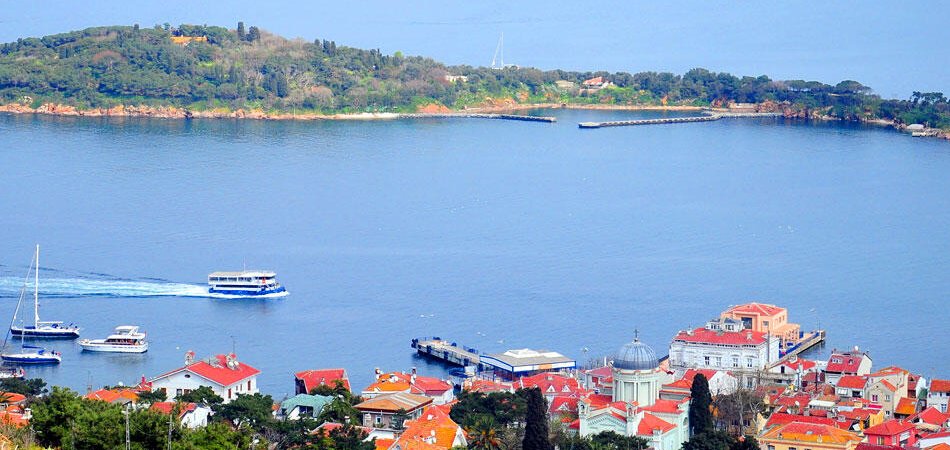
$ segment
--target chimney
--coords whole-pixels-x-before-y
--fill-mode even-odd
[[[416,375],[417,373],[417,369],[414,365],[411,369],[411,373],[412,375]]]
[[[185,353],[185,366],[190,365],[194,363],[195,352],[191,350],[190,350]]]
[[[751,341],[752,339],[752,333],[751,331],[747,331],[746,336],[748,341]]]
[[[381,373],[381,372],[380,368],[376,367],[374,371],[375,375],[375,380],[379,380]]]

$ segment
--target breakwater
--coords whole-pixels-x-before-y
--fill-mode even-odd
[[[470,118],[493,119],[540,122],[554,123],[558,118],[551,116],[538,116],[507,114],[483,113],[408,113],[406,114],[400,114],[398,118],[414,119],[427,118]]]
[[[644,119],[617,121],[593,122],[582,122],[578,124],[578,128],[595,128],[623,126],[684,123],[714,121],[723,118],[771,117],[781,117],[782,113],[761,113],[733,112],[713,113],[705,112],[700,116],[695,116],[668,118]]]

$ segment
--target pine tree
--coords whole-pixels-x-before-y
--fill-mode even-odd
[[[245,40],[246,35],[244,22],[243,21],[239,21],[237,25],[237,36],[239,40]]]
[[[694,436],[713,429],[713,420],[710,408],[712,401],[707,378],[701,374],[696,374],[693,380],[690,392],[691,397],[688,414],[691,435]]]
[[[525,433],[522,445],[522,450],[554,450],[549,440],[549,432],[546,401],[537,387],[525,390],[527,404]]]

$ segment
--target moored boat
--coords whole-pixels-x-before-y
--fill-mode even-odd
[[[67,325],[60,321],[41,321],[39,315],[38,284],[39,258],[39,245],[37,245],[34,259],[31,265],[34,276],[34,319],[32,324],[17,324],[17,317],[24,296],[26,284],[21,292],[10,328],[10,332],[13,336],[29,338],[62,339],[73,339],[79,337],[79,327],[72,324]]]
[[[0,358],[5,362],[20,364],[59,364],[61,361],[61,354],[56,351],[50,351],[42,347],[27,345],[23,345],[20,353],[9,353],[5,352],[0,354]]]
[[[208,275],[209,293],[248,297],[269,296],[274,297],[288,295],[286,288],[276,280],[276,273],[271,271],[244,270],[231,272],[214,272]]]
[[[131,353],[145,353],[148,349],[148,345],[145,332],[140,332],[138,326],[126,325],[116,327],[112,334],[104,339],[83,339],[78,342],[83,351],[98,352]]]
[[[0,379],[24,378],[26,374],[25,370],[21,367],[0,367]]]

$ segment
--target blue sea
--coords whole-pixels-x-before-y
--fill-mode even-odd
[[[640,338],[663,355],[676,331],[701,324],[730,305],[756,300],[789,307],[791,321],[828,330],[828,344],[814,355],[856,345],[869,351],[877,367],[896,364],[927,376],[950,376],[946,304],[950,282],[950,142],[916,138],[884,128],[765,119],[724,119],[715,122],[580,130],[577,122],[659,116],[648,112],[555,110],[535,112],[559,117],[554,124],[471,119],[358,122],[299,122],[74,118],[0,114],[0,318],[11,318],[36,243],[41,244],[41,318],[79,323],[84,337],[104,337],[115,325],[136,324],[148,331],[152,348],[144,355],[83,354],[72,340],[50,344],[64,354],[61,366],[28,369],[29,375],[84,392],[88,386],[134,382],[181,366],[187,349],[203,356],[235,350],[239,359],[261,369],[260,388],[278,399],[292,392],[294,371],[343,366],[358,390],[370,382],[375,368],[443,375],[445,368],[414,356],[409,344],[413,337],[437,335],[489,353],[523,347],[555,350],[584,362],[611,354],[639,330]],[[274,269],[292,295],[281,299],[239,300],[202,297],[208,272],[246,268]]]

